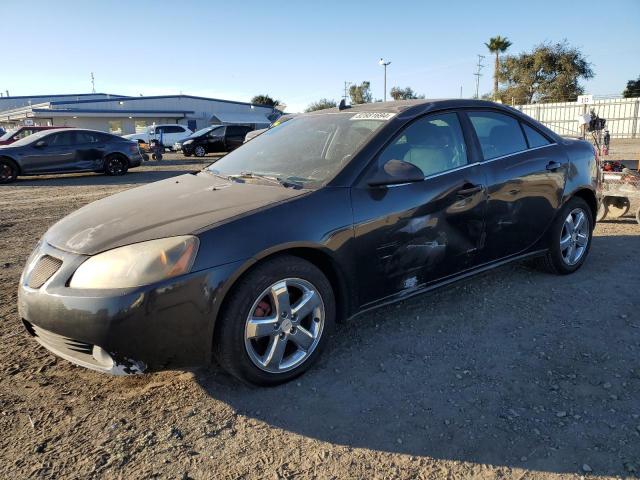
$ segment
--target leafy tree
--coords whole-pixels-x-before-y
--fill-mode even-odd
[[[625,98],[640,97],[640,76],[635,80],[629,80],[625,89],[623,92],[623,97]]]
[[[498,90],[499,86],[498,77],[500,68],[500,64],[499,55],[507,50],[512,44],[506,37],[502,37],[498,35],[498,36],[490,38],[489,42],[484,44],[491,53],[495,55],[494,82],[494,88],[493,93],[494,99],[498,99]]]
[[[370,89],[370,81],[364,81],[359,85],[352,84],[349,88],[349,93],[351,100],[351,104],[357,104],[372,103],[372,95]]]
[[[499,91],[498,97],[505,103],[511,103],[512,99],[517,103],[576,101],[578,95],[584,94],[584,89],[579,83],[579,79],[589,79],[595,76],[590,64],[578,48],[572,47],[565,41],[556,44],[544,43],[537,46],[530,52],[525,52],[515,56],[506,56],[500,64],[499,80],[506,84],[506,88]]]
[[[260,94],[255,96],[251,99],[251,103],[259,105],[263,105],[267,106],[274,107],[278,106],[281,102],[279,100],[275,100],[267,94]]]
[[[305,112],[311,112],[324,109],[336,107],[337,105],[336,100],[323,98],[312,103],[306,108]]]
[[[391,89],[390,93],[391,97],[395,100],[420,99],[424,99],[425,95],[421,94],[421,95],[416,94],[411,87],[402,88],[396,86]]]

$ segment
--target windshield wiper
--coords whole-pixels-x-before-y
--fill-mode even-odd
[[[264,174],[251,172],[242,172],[238,175],[233,175],[229,177],[236,178],[257,178],[266,180],[271,182],[276,183],[286,188],[302,188],[303,185],[301,183],[292,181],[276,176]]]

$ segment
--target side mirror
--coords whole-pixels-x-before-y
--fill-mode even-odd
[[[393,185],[423,181],[425,176],[422,170],[413,164],[400,160],[395,159],[387,161],[382,170],[378,171],[368,182],[368,186],[378,186]]]
[[[38,140],[34,145],[35,148],[42,148],[47,146],[47,142],[44,140]]]

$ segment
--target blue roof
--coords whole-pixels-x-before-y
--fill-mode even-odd
[[[235,104],[274,109],[271,106],[259,104],[252,104],[252,103],[221,99],[188,95],[160,95],[158,96],[123,97],[127,102],[132,101],[146,100],[153,99],[180,98],[188,98],[202,100],[212,101]],[[89,100],[67,101],[59,101],[49,102],[53,105],[73,104],[82,103],[105,102],[114,101],[114,99],[87,99]]]

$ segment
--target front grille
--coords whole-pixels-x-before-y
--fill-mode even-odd
[[[59,259],[48,255],[44,255],[39,259],[29,275],[28,283],[27,284],[29,288],[38,289],[59,269],[63,262]]]

